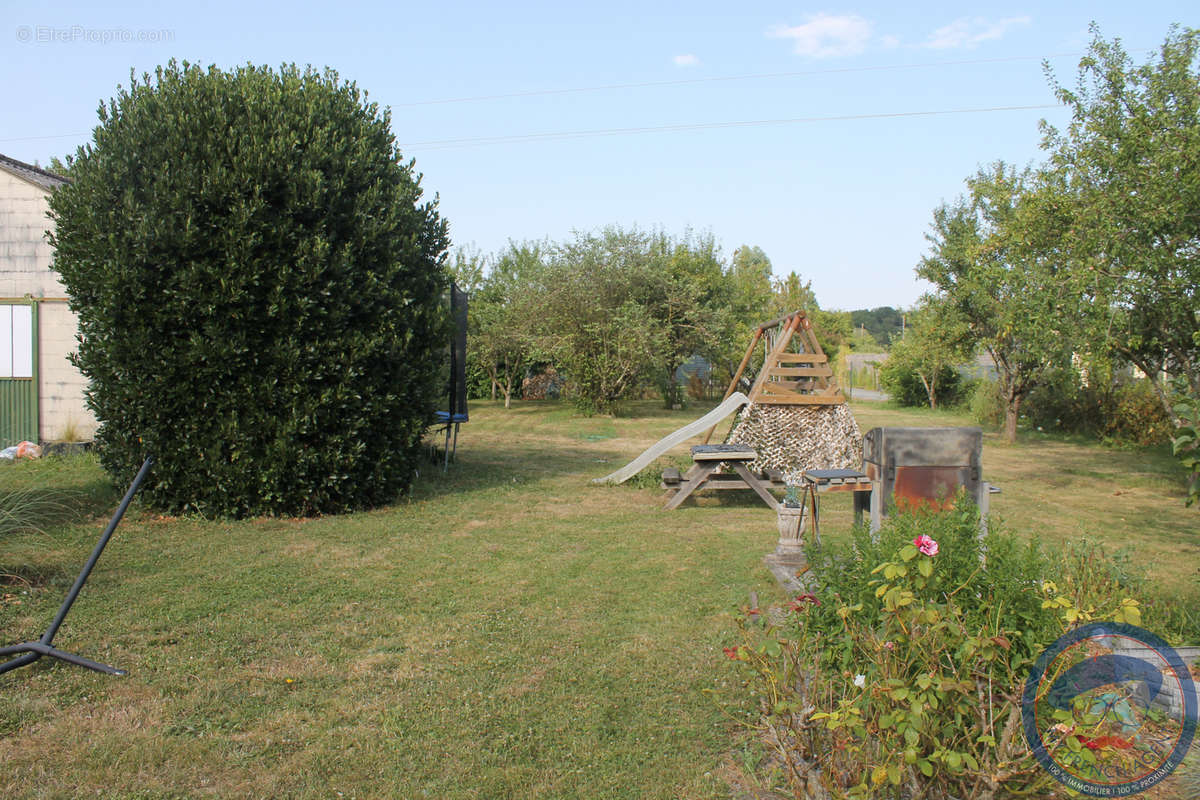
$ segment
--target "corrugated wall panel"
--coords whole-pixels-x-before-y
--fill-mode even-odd
[[[23,440],[38,442],[37,394],[32,378],[0,378],[0,448],[11,446]]]

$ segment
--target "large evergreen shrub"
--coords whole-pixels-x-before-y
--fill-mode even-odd
[[[101,424],[96,438],[104,465],[119,481],[130,477],[147,453],[158,463],[142,493],[161,509],[233,516],[333,512],[388,502],[409,485],[438,389],[436,375],[447,331],[440,300],[447,284],[443,265],[448,233],[432,202],[421,203],[420,177],[399,156],[387,114],[332,71],[243,67],[231,72],[171,62],[101,106],[93,142],[77,151],[71,170],[73,182],[53,195],[55,262],[79,318],[81,341],[75,362],[92,383],[87,397]]]

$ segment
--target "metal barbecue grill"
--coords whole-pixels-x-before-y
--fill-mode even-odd
[[[959,487],[964,488],[980,509],[981,520],[987,516],[989,495],[994,490],[983,480],[981,465],[982,433],[978,427],[940,428],[881,427],[870,430],[864,437],[863,460],[864,470],[877,488],[878,498],[872,502],[873,529],[891,502],[901,511],[923,508],[938,509],[952,508]]]

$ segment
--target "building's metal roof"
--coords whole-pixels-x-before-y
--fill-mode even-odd
[[[69,182],[69,179],[40,168],[0,154],[0,168],[14,175],[48,190],[52,190]]]

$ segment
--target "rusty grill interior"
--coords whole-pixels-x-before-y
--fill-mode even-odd
[[[981,466],[982,432],[978,427],[943,428],[879,427],[868,431],[864,437],[863,457],[864,471],[880,487],[883,503],[894,501],[896,508],[901,511],[920,508],[944,509],[952,507],[959,488],[963,487],[985,514],[989,486],[983,481]]]

